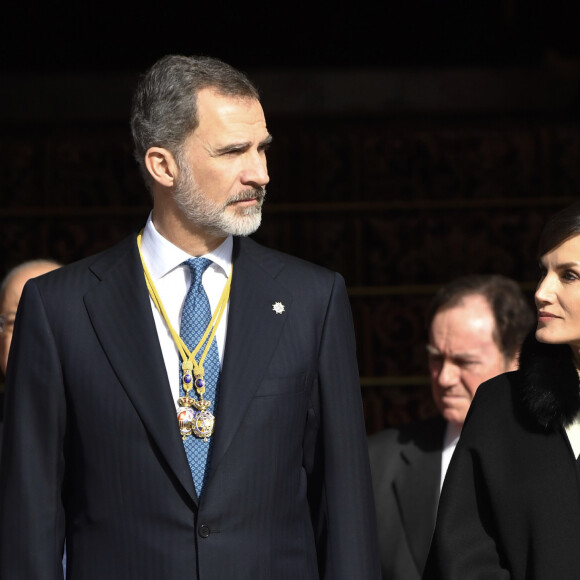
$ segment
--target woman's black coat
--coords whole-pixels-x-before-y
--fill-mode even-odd
[[[579,580],[580,574],[580,472],[563,426],[572,422],[580,408],[578,374],[572,362],[570,347],[537,343],[532,333],[525,341],[520,358],[520,370],[501,375],[483,384],[476,393],[443,486],[435,530],[424,579],[467,580]]]

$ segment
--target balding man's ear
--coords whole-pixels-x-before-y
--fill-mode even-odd
[[[145,166],[152,177],[156,182],[165,187],[173,187],[178,170],[177,164],[173,155],[170,151],[164,148],[156,147],[151,147],[145,154]]]

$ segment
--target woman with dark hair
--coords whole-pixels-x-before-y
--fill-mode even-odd
[[[577,580],[580,576],[580,451],[580,203],[575,203],[553,216],[544,227],[539,246],[541,276],[535,295],[538,317],[537,329],[527,337],[521,351],[518,371],[503,374],[485,383],[477,390],[443,485],[435,530],[424,579],[465,580]]]

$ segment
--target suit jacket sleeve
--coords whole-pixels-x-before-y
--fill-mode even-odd
[[[494,478],[484,467],[490,463],[481,460],[488,446],[485,441],[491,438],[489,431],[501,429],[500,425],[490,426],[489,418],[493,416],[496,410],[493,399],[486,397],[486,389],[483,385],[478,390],[470,408],[460,439],[452,458],[444,482],[438,509],[436,525],[423,580],[510,580],[510,572],[503,566],[497,531],[496,510],[489,493],[488,478]]]
[[[0,482],[0,578],[7,580],[25,579],[46,580],[62,579],[62,561],[64,537],[64,513],[61,496],[65,470],[63,449],[66,429],[66,406],[62,377],[56,348],[40,297],[33,282],[28,282],[20,301],[7,374],[5,419]]]
[[[313,421],[320,424],[315,447],[322,451],[315,456],[323,459],[312,466],[315,485],[310,485],[310,502],[317,534],[320,575],[327,580],[380,579],[375,515],[362,406],[351,311],[343,279],[337,273],[329,303],[320,345],[318,375],[318,401],[312,407]]]

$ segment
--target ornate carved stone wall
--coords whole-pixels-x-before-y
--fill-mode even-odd
[[[362,392],[368,432],[435,413],[429,391],[425,352],[424,312],[431,296],[439,285],[462,273],[500,273],[516,278],[531,298],[536,279],[535,246],[544,220],[551,212],[578,197],[580,186],[580,123],[561,101],[526,111],[525,115],[480,102],[476,110],[465,107],[456,114],[431,107],[391,105],[381,112],[375,89],[370,109],[349,110],[349,101],[321,112],[320,101],[274,107],[268,123],[275,140],[269,158],[271,179],[262,228],[255,236],[258,241],[337,270],[345,277],[350,294],[357,337]],[[150,205],[133,160],[125,111],[113,107],[109,113],[89,114],[99,96],[88,97],[84,108],[75,101],[74,115],[61,108],[55,121],[45,101],[29,114],[17,107],[14,120],[4,112],[0,137],[0,170],[4,178],[0,193],[0,274],[21,261],[35,257],[53,257],[67,263],[108,247],[143,224]]]
[[[264,224],[257,236],[266,242],[342,272],[349,287],[356,329],[362,386],[368,432],[435,413],[429,391],[425,351],[426,333],[423,322],[429,299],[439,285],[465,273],[502,273],[520,282],[531,302],[537,276],[536,244],[542,225],[549,214],[578,196],[580,181],[580,125],[573,121],[538,116],[528,119],[471,116],[459,119],[355,120],[279,123],[274,134],[281,134],[272,153],[270,198]]]

